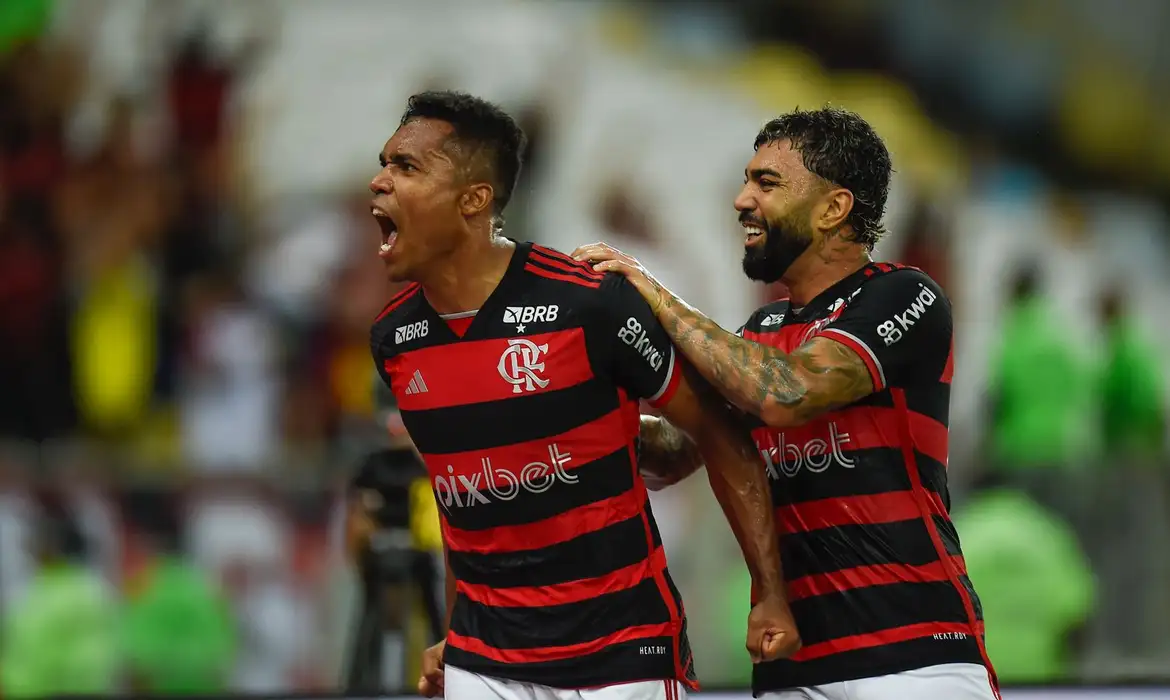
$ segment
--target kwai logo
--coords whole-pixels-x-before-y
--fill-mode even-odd
[[[433,485],[437,500],[445,510],[470,507],[495,501],[509,501],[515,498],[522,490],[537,494],[547,492],[555,483],[574,484],[578,482],[578,477],[565,471],[565,467],[572,459],[571,454],[562,451],[554,442],[547,447],[548,462],[533,461],[516,470],[495,466],[489,457],[481,458],[479,470],[464,474],[456,474],[453,465],[446,466],[447,475],[434,476]]]
[[[757,447],[763,457],[770,478],[779,480],[781,473],[788,477],[794,477],[805,467],[811,473],[823,473],[834,461],[845,468],[853,468],[857,465],[853,459],[845,455],[843,447],[851,442],[850,434],[841,431],[835,422],[829,422],[827,439],[817,437],[800,444],[789,442],[784,432],[769,432],[762,438],[756,437]]]

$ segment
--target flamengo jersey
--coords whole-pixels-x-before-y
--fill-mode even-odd
[[[745,338],[790,352],[818,334],[855,350],[869,370],[876,393],[796,428],[774,429],[754,420],[753,437],[769,469],[789,596],[804,646],[793,658],[755,666],[752,686],[757,693],[896,673],[937,664],[970,662],[991,667],[984,650],[981,606],[966,572],[957,534],[950,520],[947,481],[949,397],[953,367],[951,307],[942,290],[927,275],[913,268],[873,263],[829,288],[801,310],[794,310],[786,298],[758,309],[739,333]]]
[[[372,328],[372,351],[380,373],[395,394],[405,424],[429,470],[458,594],[447,639],[445,662],[476,674],[561,688],[581,688],[645,680],[672,679],[695,685],[681,599],[668,573],[658,530],[635,462],[641,398],[665,404],[678,384],[680,372],[668,337],[641,296],[623,276],[600,274],[560,252],[521,242],[502,281],[460,339],[436,313],[416,284],[393,299]]]

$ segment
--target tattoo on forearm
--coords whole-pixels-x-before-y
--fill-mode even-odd
[[[659,311],[660,319],[675,343],[693,365],[736,406],[752,414],[761,415],[770,405],[787,410],[794,421],[803,422],[822,413],[851,403],[873,391],[872,382],[867,368],[857,355],[839,343],[825,338],[815,339],[790,354],[737,336],[725,330],[681,300],[670,296]]]
[[[642,421],[640,429],[640,440],[639,467],[649,473],[664,477],[677,474],[687,474],[702,466],[702,459],[693,440],[682,431],[664,419],[656,418]]]

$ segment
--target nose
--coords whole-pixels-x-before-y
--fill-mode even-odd
[[[369,185],[370,191],[374,194],[390,194],[393,190],[393,182],[386,169],[382,169],[374,176]]]
[[[735,209],[740,212],[753,211],[757,208],[757,203],[754,196],[750,191],[749,187],[745,185],[735,199],[734,204]]]

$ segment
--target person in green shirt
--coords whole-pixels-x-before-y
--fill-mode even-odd
[[[986,630],[986,648],[1001,683],[1051,682],[1069,679],[1073,672],[1073,654],[1069,644],[1071,634],[1085,623],[1093,610],[1096,581],[1071,527],[1022,492],[1000,486],[977,492],[954,516],[955,528],[960,533],[969,577],[980,594]]]
[[[23,698],[57,695],[111,695],[118,691],[117,608],[111,589],[97,570],[85,564],[86,542],[73,518],[59,506],[48,504],[36,528],[36,551],[40,566],[22,599],[6,613],[0,633],[0,697]]]
[[[143,587],[128,600],[122,626],[122,642],[128,668],[137,690],[153,694],[220,694],[226,692],[235,660],[237,634],[227,601],[205,573],[177,554],[178,549],[163,536],[159,554],[146,574]]]

